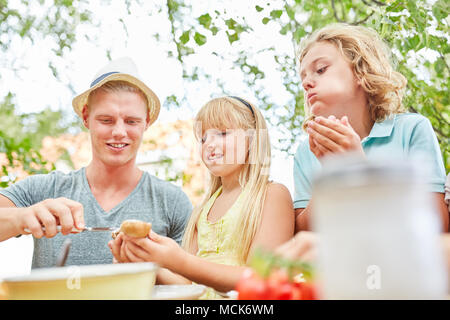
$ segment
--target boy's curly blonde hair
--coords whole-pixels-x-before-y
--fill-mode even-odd
[[[315,43],[325,41],[335,45],[342,53],[352,66],[354,74],[360,82],[367,95],[371,115],[373,120],[379,122],[394,114],[404,112],[405,110],[402,104],[402,100],[407,81],[403,75],[393,69],[390,61],[391,55],[391,51],[381,38],[376,31],[365,27],[339,23],[329,25],[312,33],[301,45],[298,56],[300,64],[307,53]],[[310,117],[307,104],[305,101],[305,114]]]

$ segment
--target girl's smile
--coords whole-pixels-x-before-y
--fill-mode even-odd
[[[203,161],[212,174],[216,176],[225,176],[240,169],[246,162],[246,157],[248,146],[247,139],[244,131],[236,129],[228,129],[224,130],[214,129],[207,129],[202,136],[202,157]]]
[[[213,160],[221,159],[223,158],[223,154],[222,153],[218,153],[212,152],[212,153],[208,155],[207,159],[210,161],[215,161]]]

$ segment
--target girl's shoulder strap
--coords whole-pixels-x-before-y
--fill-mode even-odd
[[[200,218],[204,218],[206,217],[215,201],[220,194],[222,190],[222,186],[220,186],[216,191],[205,204],[201,210]]]

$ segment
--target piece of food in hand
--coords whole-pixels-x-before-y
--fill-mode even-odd
[[[120,228],[116,229],[114,232],[113,230],[111,237],[112,235],[112,239],[114,239],[114,241],[120,232]]]
[[[120,232],[122,232],[127,235],[133,237],[140,238],[148,236],[152,226],[152,225],[153,224],[138,220],[127,220],[123,221],[120,228],[112,233],[112,238],[115,239]]]
[[[313,115],[311,115],[308,117],[306,119],[303,123],[302,128],[305,132],[306,131],[308,123],[309,122],[314,120],[316,116],[312,114]]]

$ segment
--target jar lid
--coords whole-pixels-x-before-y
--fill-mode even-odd
[[[317,174],[313,181],[314,187],[336,186],[361,186],[385,184],[414,183],[426,181],[424,170],[424,166],[419,166],[417,162],[411,160],[400,158],[369,160],[358,155],[352,154],[334,156],[324,160],[322,171]]]

